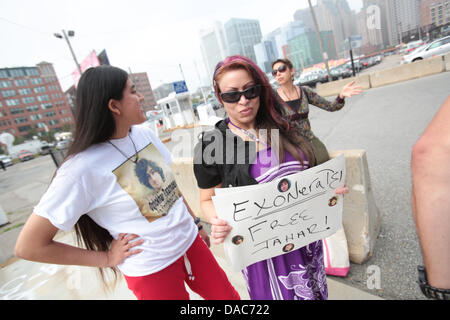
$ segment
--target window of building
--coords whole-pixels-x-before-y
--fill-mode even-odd
[[[25,95],[32,94],[32,92],[30,88],[21,88],[23,89],[18,89],[19,94],[21,95]]]
[[[35,97],[24,97],[26,98],[22,98],[22,102],[25,104],[32,103],[36,102],[36,101]]]
[[[39,110],[39,107],[37,105],[33,105],[31,106],[27,106],[26,109],[28,112],[34,112]]]
[[[28,122],[28,118],[26,117],[17,117],[19,118],[15,118],[14,121],[17,124]]]
[[[9,70],[11,77],[21,77],[25,76],[25,73],[23,69],[11,69]]]
[[[45,117],[51,117],[56,116],[56,113],[52,111],[53,112],[47,112],[45,113]]]
[[[56,119],[52,119],[54,120],[50,120],[48,121],[49,125],[55,125],[59,124],[59,121]]]
[[[8,99],[10,100],[6,100],[6,105],[9,106],[13,106],[20,105],[20,103],[19,99]]]
[[[35,93],[41,93],[46,92],[46,90],[45,86],[40,86],[42,87],[37,87],[33,89]]]
[[[42,119],[42,115],[40,114],[33,114],[35,115],[31,115],[30,118],[33,122],[34,121]]]
[[[52,108],[53,107],[52,103],[45,103],[40,105],[42,106],[41,107],[43,110]]]
[[[37,68],[29,68],[25,69],[25,72],[27,76],[39,76],[39,70],[38,72]]]
[[[14,90],[4,90],[3,92],[2,90],[2,95],[4,98],[9,97],[15,96],[16,95],[16,91]]]
[[[49,96],[47,95],[41,95],[43,96],[39,96],[37,97],[39,101],[45,101],[50,100]]]
[[[25,125],[27,126],[19,126],[18,128],[19,132],[26,132],[31,130],[31,126],[29,125]]]
[[[40,78],[34,78],[30,79],[30,82],[35,85],[42,84],[43,84],[43,80]]]
[[[7,88],[12,87],[12,82],[8,80],[2,80],[4,81],[0,81],[0,88]]]
[[[11,115],[24,113],[24,109],[22,108],[12,108],[8,111],[10,111]]]
[[[26,79],[16,79],[15,81],[14,79],[14,84],[17,86],[28,86],[28,80]]]
[[[8,72],[5,70],[0,70],[0,78],[8,78]]]

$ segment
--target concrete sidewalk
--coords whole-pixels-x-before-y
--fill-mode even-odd
[[[129,300],[135,300],[134,296],[127,287],[125,280],[121,279],[113,290],[105,291],[96,268],[42,264],[14,258],[0,266],[0,300],[25,299],[48,300],[102,300],[106,299]],[[332,279],[328,278],[329,300],[382,300],[377,296],[371,295],[365,292],[346,285]],[[211,249],[219,263],[240,295],[242,300],[249,300],[245,282],[240,272],[235,272],[223,257],[223,247],[212,245]],[[75,243],[74,233],[61,233],[57,234],[57,241],[71,244]],[[192,300],[201,300],[202,298],[188,289]]]

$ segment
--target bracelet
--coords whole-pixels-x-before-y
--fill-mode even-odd
[[[194,220],[194,221],[197,226],[200,222],[200,218],[198,217],[195,219]]]
[[[203,229],[203,225],[199,225],[198,227],[198,231],[202,230]]]

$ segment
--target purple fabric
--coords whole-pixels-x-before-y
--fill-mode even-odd
[[[318,241],[286,254],[275,257],[267,260],[261,261],[249,266],[242,271],[247,283],[249,293],[251,300],[326,300],[328,297],[328,290],[326,280],[326,276],[323,258],[322,241]],[[251,165],[250,170],[251,175],[260,183],[266,183],[278,178],[298,172],[307,168],[307,162],[302,166],[290,153],[286,152],[285,159],[278,169],[277,159],[270,149],[259,152],[255,164]]]

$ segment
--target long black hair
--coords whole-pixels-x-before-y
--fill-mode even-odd
[[[66,159],[83,151],[95,144],[104,142],[110,139],[113,135],[116,129],[115,121],[109,108],[108,104],[111,99],[120,100],[122,99],[128,78],[128,74],[124,70],[110,66],[99,66],[85,71],[79,80],[76,97],[75,126],[74,138],[65,159]],[[79,245],[83,245],[89,250],[104,251],[108,251],[113,239],[109,232],[95,223],[87,214],[81,216],[75,226],[75,231]],[[105,285],[106,283],[104,271],[101,267],[99,270]],[[118,268],[112,268],[115,280],[117,280]]]

